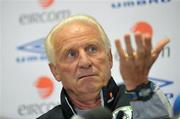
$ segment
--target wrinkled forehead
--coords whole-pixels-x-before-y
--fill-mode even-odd
[[[68,31],[69,33],[78,32],[85,31],[86,30],[99,32],[98,28],[95,24],[85,21],[72,21],[74,22],[67,23],[63,25],[58,30],[57,28],[57,32],[59,32]]]
[[[57,43],[62,41],[63,40],[76,36],[83,34],[94,34],[98,37],[101,37],[101,34],[98,28],[95,24],[89,22],[83,21],[75,21],[68,23],[64,24],[57,29],[52,35],[52,38],[53,42],[52,40],[53,45],[57,44]]]

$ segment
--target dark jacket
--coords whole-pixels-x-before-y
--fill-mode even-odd
[[[128,106],[130,105],[130,100],[126,94],[124,93],[125,89],[125,87],[124,85],[120,85],[118,86],[113,79],[114,78],[111,78],[107,86],[102,89],[104,101],[104,106],[108,108],[112,111],[113,111],[119,107]],[[73,105],[69,99],[67,94],[65,90],[63,89],[62,88],[61,97],[61,105],[59,105],[55,107],[51,110],[36,119],[70,119],[76,112]],[[110,97],[110,93],[112,94]]]

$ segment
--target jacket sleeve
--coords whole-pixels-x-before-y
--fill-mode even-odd
[[[173,115],[171,106],[168,100],[158,86],[157,86],[155,90],[155,92],[152,97],[152,98],[147,101],[131,101],[130,104],[132,106],[133,110],[133,119],[148,119],[146,118],[151,119],[168,119],[172,117]]]

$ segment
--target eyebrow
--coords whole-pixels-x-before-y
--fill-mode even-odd
[[[56,52],[57,51],[58,52],[63,51],[61,52],[66,52],[70,49],[76,49],[80,46],[76,45],[73,44],[72,46],[72,44],[67,44],[66,47],[63,47],[63,44],[62,47],[57,48]],[[91,39],[93,40],[89,40],[82,44],[85,44],[85,47],[89,45],[95,44],[93,45],[98,45],[105,44],[103,42],[101,43],[99,42],[100,38],[99,40],[97,39]]]

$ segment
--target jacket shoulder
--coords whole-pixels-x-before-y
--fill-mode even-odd
[[[120,84],[118,85],[119,89],[119,93],[117,97],[118,97],[117,104],[116,102],[116,107],[118,107],[129,106],[130,104],[130,100],[127,94],[125,94],[125,91],[126,89],[124,84]]]
[[[55,107],[44,114],[37,118],[38,119],[64,119],[64,118],[61,105],[59,105]]]

